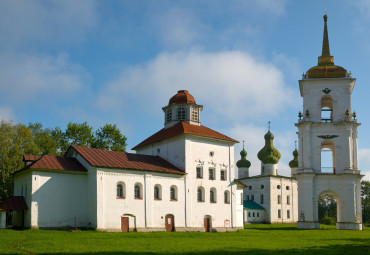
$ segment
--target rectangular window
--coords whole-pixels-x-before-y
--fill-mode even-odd
[[[226,170],[221,170],[220,175],[222,177],[220,177],[222,181],[225,181],[226,179]]]
[[[170,122],[172,119],[172,109],[168,109],[166,113],[166,123]]]
[[[264,198],[262,193],[260,196],[260,204],[263,204],[264,202]]]
[[[209,170],[209,180],[215,180],[215,169],[211,168]]]
[[[281,204],[281,195],[278,195],[277,200],[278,198],[278,204]]]
[[[251,201],[254,201],[254,195],[251,195]]]
[[[247,195],[246,198],[246,200],[249,200],[249,195]]]
[[[249,211],[248,213],[248,217],[251,217],[251,213]]]
[[[255,217],[255,212],[253,212],[253,217]]]
[[[278,218],[281,218],[281,210],[279,208],[278,213]]]
[[[287,204],[290,205],[290,196],[288,194],[287,199]]]
[[[259,217],[259,213],[257,211],[257,217]]]
[[[287,210],[287,217],[289,220],[290,216],[290,210]]]
[[[193,108],[191,112],[192,114],[191,118],[193,122],[194,121],[198,121],[198,110]]]
[[[196,170],[196,178],[201,179],[203,178],[203,174],[202,167],[197,167]]]

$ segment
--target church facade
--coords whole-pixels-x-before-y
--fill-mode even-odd
[[[187,91],[179,91],[164,109],[165,127],[133,148],[137,154],[103,150],[71,145],[64,157],[24,155],[25,167],[15,174],[14,197],[24,197],[26,207],[21,210],[16,210],[14,214],[16,224],[34,228],[45,228],[84,227],[107,231],[217,231],[236,230],[243,227],[243,184],[234,180],[234,145],[237,141],[200,124],[200,113],[202,108]]]

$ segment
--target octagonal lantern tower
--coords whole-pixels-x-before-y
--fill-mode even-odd
[[[324,30],[322,54],[318,59],[318,65],[309,69],[299,82],[300,93],[303,98],[303,109],[299,116],[299,121],[295,124],[298,128],[299,152],[298,168],[295,175],[298,183],[298,209],[299,219],[297,227],[303,229],[312,229],[319,228],[318,201],[319,197],[324,194],[332,194],[337,202],[337,221],[336,225],[338,229],[362,229],[361,196],[361,180],[362,176],[358,168],[357,147],[357,127],[361,125],[356,121],[356,114],[352,113],[351,102],[351,96],[356,80],[342,67],[334,65],[334,58],[330,54],[327,26],[327,15],[324,15]]]

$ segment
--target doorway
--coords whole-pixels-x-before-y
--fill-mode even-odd
[[[124,232],[129,232],[129,217],[121,217],[121,231]]]
[[[204,224],[205,232],[211,232],[211,216],[205,216],[204,219]]]
[[[173,232],[175,231],[174,224],[174,215],[170,214],[169,214],[165,216],[165,227],[167,232]]]

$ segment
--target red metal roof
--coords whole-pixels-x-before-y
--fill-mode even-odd
[[[235,143],[239,143],[238,141],[224,135],[215,131],[204,126],[193,125],[186,122],[181,121],[169,128],[165,128],[156,133],[134,147],[133,150],[137,150],[139,148],[152,143],[160,141],[165,139],[183,134],[189,134],[206,137],[230,141]]]
[[[23,161],[34,161],[38,160],[41,156],[37,155],[24,155],[23,157]]]
[[[77,159],[70,157],[63,157],[57,156],[45,155],[40,157],[38,156],[33,156],[35,157],[39,157],[39,159],[28,165],[27,165],[22,169],[14,173],[16,173],[28,169],[37,169],[58,170],[72,171],[83,172],[87,172],[87,170],[79,163]],[[30,155],[25,155],[24,157],[26,156],[31,159]]]
[[[179,174],[185,174],[184,172],[162,158],[158,156],[154,156],[138,154],[120,152],[116,151],[111,151],[73,145],[69,148],[72,148],[78,152],[91,166],[99,167],[129,169],[149,171],[166,173]]]
[[[0,206],[0,210],[10,211],[15,210],[26,210],[28,209],[27,205],[23,196],[12,196],[7,198],[6,198],[2,204]]]
[[[174,104],[196,104],[194,97],[190,94],[189,94],[187,90],[179,90],[177,94],[172,97],[169,101],[169,105]]]

